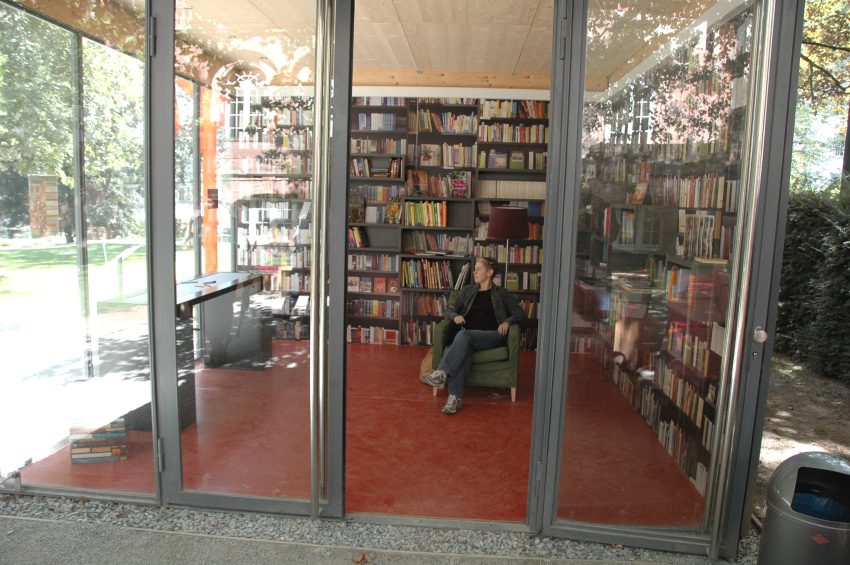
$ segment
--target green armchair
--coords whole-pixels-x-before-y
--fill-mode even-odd
[[[515,403],[518,378],[519,350],[519,328],[518,324],[512,324],[509,328],[507,345],[491,350],[479,351],[473,354],[472,366],[467,385],[476,386],[505,387],[511,389],[511,400]],[[433,335],[433,353],[432,370],[437,368],[444,354],[452,330],[453,322],[446,319],[436,324]],[[438,389],[434,388],[433,395],[437,394]],[[454,299],[454,293],[452,293],[450,300]]]

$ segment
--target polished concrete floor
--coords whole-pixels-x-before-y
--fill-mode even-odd
[[[418,381],[418,367],[426,348],[351,344],[347,351],[345,506],[347,512],[452,519],[523,522],[526,518],[534,391],[535,352],[522,352],[517,402],[512,403],[504,391],[470,387],[464,399],[464,408],[452,417],[441,413],[446,390],[433,397],[431,389]],[[184,483],[187,489],[238,495],[309,499],[309,390],[307,342],[274,341],[274,366],[262,371],[200,369],[196,377],[196,422],[181,432]],[[697,527],[704,511],[703,499],[615,386],[589,356],[576,356],[570,370],[557,517],[577,522],[684,527]],[[21,483],[154,494],[154,462],[150,433],[130,431],[129,460],[110,463],[70,464],[67,446],[23,470]]]

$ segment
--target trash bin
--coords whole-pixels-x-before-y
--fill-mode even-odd
[[[818,452],[797,454],[780,464],[770,479],[767,490],[766,513],[761,535],[757,565],[847,565],[850,561],[850,463],[834,455]]]

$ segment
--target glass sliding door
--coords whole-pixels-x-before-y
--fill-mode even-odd
[[[31,12],[0,3],[0,24],[4,41],[0,53],[0,96],[4,101],[2,136],[4,143],[0,187],[2,227],[0,295],[3,305],[1,350],[8,363],[3,379],[7,405],[0,418],[3,429],[19,431],[0,440],[0,470],[4,486],[27,490],[99,490],[151,497],[155,492],[148,332],[144,162],[143,93],[144,3],[128,5],[108,2],[71,9],[22,2]]]
[[[720,461],[718,431],[725,417],[722,402],[730,392],[727,344],[735,328],[729,321],[736,306],[732,289],[738,284],[742,200],[752,187],[746,182],[749,106],[756,9],[746,2],[669,4],[646,11],[641,3],[617,7],[590,1],[587,17],[580,188],[574,213],[574,272],[570,318],[569,369],[566,381],[562,451],[555,513],[560,521],[610,526],[649,527],[702,534],[709,531],[714,477]]]
[[[345,125],[349,142],[347,196],[349,246],[346,255],[346,511],[355,513],[392,515],[394,520],[453,519],[522,523],[526,520],[534,396],[538,317],[543,308],[539,282],[545,269],[541,259],[550,218],[545,211],[553,5],[546,2],[436,2],[426,11],[422,2],[354,1],[353,80],[350,121]],[[473,284],[471,269],[477,256],[494,259],[496,283],[508,290],[527,314],[526,319],[513,326],[505,346],[482,352],[462,397],[462,409],[453,416],[442,413],[449,392],[425,386],[419,379],[420,371],[431,372],[447,338],[445,313],[456,288]],[[488,233],[492,210],[506,207],[520,215],[516,222],[526,234],[506,240]]]
[[[174,221],[173,241],[166,241],[176,280],[173,309],[175,366],[162,376],[165,497],[174,502],[306,514],[311,495],[312,409],[314,301],[323,272],[317,272],[315,165],[317,157],[317,5],[302,1],[226,4],[204,0],[178,3],[172,12],[163,4],[164,13],[172,13],[173,63],[174,152],[166,158],[174,163],[172,206]],[[154,90],[172,86],[159,79],[154,61]]]

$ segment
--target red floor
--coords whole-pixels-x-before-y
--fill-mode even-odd
[[[468,388],[463,409],[452,417],[440,413],[447,392],[432,397],[431,389],[418,381],[418,369],[425,347],[348,345],[345,491],[347,512],[518,522],[525,521],[530,450],[535,352],[522,352],[517,402],[490,396],[490,389]],[[275,341],[276,367],[260,372],[214,369],[198,371],[196,389],[198,421],[182,433],[185,484],[188,489],[241,495],[307,499],[309,491],[309,427],[307,343]],[[684,526],[699,525],[704,501],[605,374],[586,356],[575,357],[569,386],[558,516],[562,519],[597,523]],[[154,468],[150,434],[132,431],[127,462],[70,465],[67,447],[21,471],[23,483],[146,493],[154,493]]]

